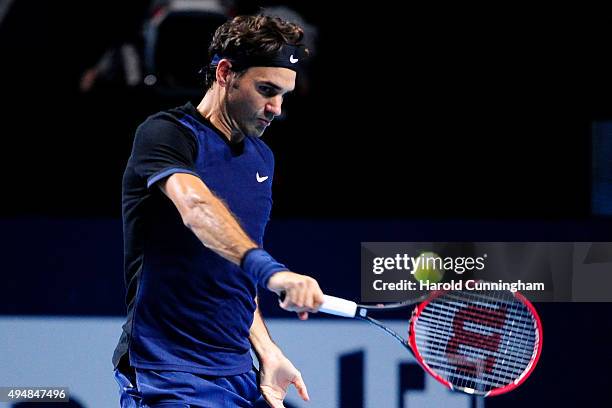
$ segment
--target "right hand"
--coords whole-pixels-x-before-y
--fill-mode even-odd
[[[298,316],[301,320],[307,320],[309,312],[317,312],[323,302],[323,294],[316,280],[308,276],[286,271],[276,273],[269,278],[267,286],[269,290],[276,292],[279,296],[284,293],[284,299],[280,303],[280,307],[286,310],[297,312]]]

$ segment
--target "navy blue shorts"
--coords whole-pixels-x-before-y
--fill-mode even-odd
[[[239,375],[221,377],[174,371],[150,370],[143,370],[137,369],[135,385],[126,375],[115,369],[115,379],[119,385],[121,408],[242,408],[254,408],[267,406],[262,397],[257,384],[257,378],[255,370]]]

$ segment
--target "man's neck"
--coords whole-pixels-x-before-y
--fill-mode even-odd
[[[222,102],[223,100],[223,89],[214,85],[209,89],[197,107],[198,112],[212,124],[232,143],[240,142],[244,137],[240,132],[233,130],[229,116]]]

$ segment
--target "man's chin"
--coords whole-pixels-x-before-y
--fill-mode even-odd
[[[248,137],[260,138],[263,134],[266,128],[264,127],[251,127],[253,128],[245,129],[246,130],[241,133],[245,136]]]
[[[253,131],[248,134],[252,136],[258,138],[262,137],[267,127],[259,128],[260,127],[253,129]]]

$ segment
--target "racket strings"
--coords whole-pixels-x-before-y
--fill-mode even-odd
[[[489,355],[499,358],[512,358],[513,360],[509,364],[523,367],[531,360],[531,356],[527,356],[528,353],[532,351],[524,348],[511,347],[504,350],[504,352],[494,352]],[[431,336],[427,337],[422,335],[416,335],[417,339],[424,341],[429,341],[428,348],[438,352],[446,352],[447,350],[448,338],[440,336]],[[467,357],[479,357],[483,355],[479,347],[463,346]],[[471,349],[475,350],[470,352]]]
[[[490,335],[494,333],[500,335],[506,334],[510,336],[518,335],[511,344],[507,339],[505,348],[515,350],[521,350],[521,353],[531,353],[533,350],[533,344],[536,338],[531,327],[525,319],[517,324],[516,318],[511,320],[512,326],[510,333],[501,328],[493,328],[488,323],[492,321],[488,319],[479,319],[477,323],[473,321],[464,321],[465,327],[470,332],[466,335],[464,330],[453,335],[450,342],[456,342],[462,344],[474,344],[491,351],[498,348],[499,340]],[[451,322],[455,314],[444,310],[438,310],[436,314],[429,311],[424,311],[419,318],[419,322],[423,327],[428,329],[428,335],[438,338],[445,344],[449,341],[448,337],[453,329]]]
[[[436,368],[450,370],[463,370],[467,372],[474,372],[473,363],[466,358],[470,357],[474,357],[478,362],[483,356],[475,353],[471,356],[467,355],[465,360],[459,358],[455,360],[445,357],[439,357],[439,354],[431,354],[426,353],[421,354],[432,368]],[[511,381],[517,378],[523,371],[527,363],[519,364],[512,363],[510,364],[504,364],[503,366],[499,367],[493,372],[487,373],[487,377],[501,381],[505,384],[509,380]],[[485,371],[484,369],[480,371]]]
[[[465,291],[445,294],[428,303],[419,316],[414,325],[416,344],[418,351],[426,364],[439,375],[457,387],[469,388],[483,392],[509,384],[521,376],[532,362],[539,339],[533,317],[525,305],[508,292],[500,291]]]
[[[480,311],[476,312],[471,309],[465,309],[467,305],[477,306],[483,309],[491,310],[491,305],[484,305],[480,302],[476,303],[464,298],[455,300],[446,299],[442,300],[436,300],[435,303],[439,309],[446,310],[450,315],[454,316],[458,309],[463,309],[462,313],[469,315],[483,321],[499,322],[501,314],[498,307],[491,316],[484,314]],[[521,310],[516,310],[516,305],[504,304],[498,306],[505,307],[504,319],[513,318],[519,321],[526,328],[531,326],[530,315],[525,309]],[[431,310],[427,309],[422,312],[426,314]],[[487,329],[492,329],[495,327],[487,327]]]
[[[471,323],[466,322],[464,326],[467,330],[463,330],[455,333],[452,337],[453,341],[462,344],[475,344],[490,351],[496,350],[500,342],[498,337],[517,335],[511,345],[507,339],[506,343],[508,348],[523,349],[530,352],[532,351],[533,343],[536,339],[535,335],[531,333],[524,333],[530,330],[526,327],[519,327],[513,326],[507,334],[502,330],[492,330],[488,332]],[[452,332],[453,326],[446,321],[436,320],[435,316],[427,316],[418,322],[421,326],[428,329],[428,334],[439,338],[443,341],[448,341],[448,334]]]
[[[489,326],[485,329],[483,327],[489,323],[485,318],[476,323],[472,321],[464,321],[464,327],[470,331],[469,338],[473,339],[473,340],[486,348],[487,345],[494,349],[492,346],[497,345],[497,343],[494,336],[502,336],[506,334],[503,329],[494,329]],[[428,313],[427,315],[421,314],[421,324],[430,328],[435,335],[436,328],[444,328],[445,332],[446,333],[452,330],[453,326],[446,321],[436,321],[437,317]],[[512,332],[507,334],[510,335],[524,333],[529,330],[529,326],[520,327],[515,325],[517,327],[512,327]],[[535,335],[528,333],[521,339],[521,343],[525,343],[526,340],[535,340]],[[467,338],[463,330],[455,334],[454,338]],[[452,316],[450,313],[448,316]]]
[[[440,309],[452,311],[454,314],[458,309],[462,309],[461,312],[474,318],[475,321],[488,322],[487,329],[499,328],[499,323],[505,321],[508,317],[520,319],[525,318],[525,315],[521,313],[517,313],[517,311],[506,307],[495,310],[491,310],[486,306],[479,304],[474,304],[470,307],[466,307],[466,302],[452,301],[439,301],[435,303]],[[487,314],[482,312],[482,309],[487,310]]]
[[[446,353],[447,350],[445,342],[439,341],[437,345],[429,344],[428,349],[432,352],[420,352],[424,359],[433,368],[450,370],[461,369],[468,371],[472,371],[473,365],[472,361],[481,361],[493,357],[497,359],[501,359],[502,364],[498,367],[496,371],[488,376],[504,381],[507,380],[513,380],[520,375],[530,360],[525,358],[520,354],[499,354],[484,356],[480,350],[467,347],[462,348],[462,353],[461,358],[451,359]],[[422,337],[418,336],[416,341],[423,341]],[[431,339],[425,339],[426,342]]]

